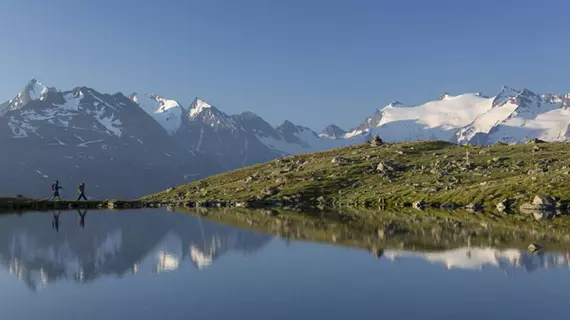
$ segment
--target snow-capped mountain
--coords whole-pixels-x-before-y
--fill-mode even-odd
[[[87,192],[93,197],[131,198],[154,192],[185,181],[184,177],[198,177],[209,172],[216,172],[220,170],[208,162],[203,155],[194,155],[177,145],[158,123],[129,98],[119,93],[113,95],[102,94],[91,88],[80,87],[67,91],[59,91],[32,80],[16,97],[0,106],[0,145],[4,151],[0,153],[0,175],[8,182],[0,185],[0,195],[21,195],[48,198],[52,181],[59,180],[63,186],[62,195],[68,198],[76,196],[75,187],[84,180],[87,185]]]
[[[364,123],[345,135],[345,137],[354,137],[366,133],[379,135],[386,141],[443,140],[456,143],[487,144],[498,142],[520,143],[533,138],[537,138],[549,141],[568,141],[568,128],[570,121],[570,112],[567,107],[569,95],[558,95],[550,94],[540,95],[525,89],[520,91],[504,86],[494,97],[487,97],[477,93],[472,93],[457,95],[443,94],[440,99],[415,106],[406,106],[400,103],[393,103],[379,110],[372,116],[366,119]]]
[[[326,127],[319,135],[321,137],[325,138],[336,139],[343,138],[346,134],[347,132],[339,127],[333,124]]]
[[[147,94],[141,95],[134,93],[128,97],[136,103],[151,116],[172,136],[180,128],[182,121],[182,117],[184,110],[180,104],[176,100],[172,100],[158,96],[154,94]]]

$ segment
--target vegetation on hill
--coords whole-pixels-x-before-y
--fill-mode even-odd
[[[457,145],[440,141],[425,141],[405,143],[385,143],[375,142],[317,153],[287,157],[214,176],[143,198],[142,201],[157,201],[182,204],[211,202],[238,205],[242,203],[262,202],[301,208],[312,206],[330,207],[357,206],[377,207],[382,205],[395,206],[416,203],[424,203],[434,206],[461,206],[477,203],[492,209],[500,202],[514,208],[525,202],[530,202],[536,194],[548,194],[559,200],[570,200],[570,144],[535,141],[526,144],[481,146]]]

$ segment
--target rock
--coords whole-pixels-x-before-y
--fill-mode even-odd
[[[174,190],[174,188],[172,187],[169,188],[165,191],[170,192]]]
[[[539,139],[536,138],[528,140],[524,143],[527,144],[535,144],[546,143],[546,141]]]
[[[519,208],[520,212],[524,214],[532,214],[536,220],[543,220],[551,218],[554,214],[555,213],[554,208],[554,207],[546,205],[541,204],[523,203]]]
[[[542,206],[554,208],[556,205],[556,200],[552,197],[548,195],[536,195],[534,198],[532,203],[533,205]]]
[[[537,244],[531,244],[528,246],[528,250],[533,253],[534,253],[543,249],[543,247]]]
[[[343,157],[337,156],[338,157],[334,157],[331,161],[332,163],[343,164],[347,164],[351,163],[351,160],[348,159]]]
[[[377,171],[385,173],[389,173],[394,171],[396,170],[396,166],[392,163],[387,161],[381,161],[378,165],[376,169]]]
[[[383,144],[383,142],[381,138],[377,135],[373,137],[369,142],[370,145],[375,146],[379,146]]]
[[[547,211],[541,210],[543,211],[536,211],[532,212],[533,217],[538,221],[542,220],[546,220],[550,219],[554,216],[555,212],[553,211]]]
[[[501,213],[506,211],[508,208],[508,201],[509,200],[505,199],[498,203],[496,207],[497,211],[501,212]]]
[[[494,162],[500,162],[504,161],[508,159],[507,157],[495,157],[491,160]]]
[[[263,213],[265,216],[277,216],[279,214],[278,211],[274,210],[264,210]]]
[[[457,205],[454,203],[444,203],[440,205],[440,208],[444,209],[453,210],[457,208]]]
[[[466,209],[470,211],[475,211],[473,212],[482,211],[484,209],[483,205],[477,202],[473,203],[472,203],[465,206],[465,210]]]
[[[263,194],[268,196],[272,196],[278,193],[280,191],[276,188],[267,188],[263,189]]]
[[[423,209],[425,205],[425,203],[421,200],[417,201],[416,201],[412,203],[412,207],[418,210],[423,210]]]

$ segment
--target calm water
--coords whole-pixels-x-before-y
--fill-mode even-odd
[[[2,319],[305,319],[512,319],[569,318],[570,314],[566,306],[570,293],[569,254],[532,255],[524,251],[487,248],[457,248],[441,252],[411,252],[388,250],[379,260],[366,251],[304,242],[293,242],[208,221],[187,215],[157,209],[119,212],[88,211],[81,226],[79,214],[72,212],[61,213],[57,232],[50,213],[34,213],[0,217],[0,315]]]

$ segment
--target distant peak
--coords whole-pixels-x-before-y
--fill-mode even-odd
[[[205,110],[210,109],[212,109],[213,106],[204,100],[198,97],[196,97],[192,103],[190,107],[190,117],[193,118]]]
[[[520,94],[521,92],[505,85],[504,84],[501,88],[501,89],[497,95],[496,96],[493,102],[493,105],[500,105],[505,103]]]
[[[390,107],[395,107],[402,106],[404,105],[400,102],[398,101],[394,101],[392,102],[386,106]]]
[[[129,95],[128,96],[129,99],[136,103],[139,103],[138,98],[138,94],[135,92],[134,92]]]
[[[347,132],[336,125],[332,124],[328,126],[318,135],[322,137],[337,139],[343,137]]]
[[[524,88],[520,94],[524,96],[536,96],[536,94],[532,91],[526,88]]]
[[[517,90],[516,90],[506,85],[504,85],[502,86],[500,91],[519,91]]]
[[[55,88],[50,88],[35,78],[32,78],[25,87],[20,96],[23,95],[30,100],[42,100],[44,95],[48,93],[50,91],[55,91]]]

